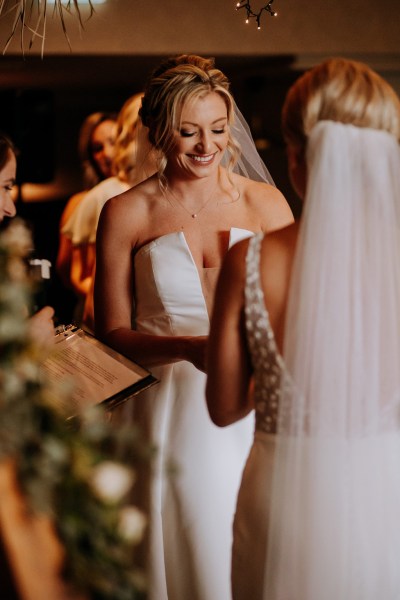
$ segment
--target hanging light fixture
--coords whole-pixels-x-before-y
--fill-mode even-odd
[[[269,0],[269,2],[260,8],[261,9],[257,12],[253,9],[250,1],[244,0],[239,0],[236,5],[236,10],[245,9],[247,15],[245,21],[247,25],[250,21],[250,19],[256,19],[257,28],[261,30],[261,17],[264,12],[268,13],[271,17],[276,17],[278,13],[274,11],[272,7],[274,0]]]
[[[94,14],[94,4],[101,4],[106,0],[0,0],[0,18],[10,14],[12,15],[12,21],[10,34],[3,45],[3,55],[7,51],[8,47],[12,40],[16,35],[18,30],[20,30],[20,42],[22,54],[24,54],[26,43],[30,51],[35,40],[39,39],[41,46],[41,54],[43,58],[46,33],[47,17],[58,18],[64,35],[69,46],[71,46],[67,32],[65,17],[70,14],[77,19],[79,27],[83,30],[83,23],[81,11],[86,4],[86,10],[89,9],[89,18]]]

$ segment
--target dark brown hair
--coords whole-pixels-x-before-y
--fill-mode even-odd
[[[11,140],[7,135],[0,131],[0,169],[2,169],[8,161],[10,156],[10,152],[16,156],[17,152],[16,148]]]

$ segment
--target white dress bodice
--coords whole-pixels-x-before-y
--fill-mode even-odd
[[[136,329],[142,332],[163,335],[207,335],[209,328],[209,318],[202,288],[200,275],[183,232],[174,232],[155,239],[141,248],[135,255],[135,313],[134,320]],[[250,231],[233,227],[230,232],[229,247],[242,239],[254,235]]]

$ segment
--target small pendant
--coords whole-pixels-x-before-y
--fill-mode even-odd
[[[191,215],[193,219],[197,218],[197,214],[195,213],[194,213]]]

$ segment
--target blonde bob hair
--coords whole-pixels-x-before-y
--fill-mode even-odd
[[[301,150],[306,146],[308,137],[315,124],[321,120],[329,120],[357,126],[387,131],[400,140],[400,100],[391,86],[380,76],[365,64],[343,58],[331,58],[311,69],[301,76],[291,87],[286,97],[282,112],[282,130],[286,143]]]
[[[167,163],[167,157],[173,143],[173,133],[179,129],[183,105],[212,92],[219,94],[224,101],[227,109],[228,126],[232,124],[234,119],[234,101],[229,90],[230,84],[226,76],[214,66],[214,59],[208,59],[195,55],[181,55],[166,60],[152,73],[146,85],[140,113],[144,125],[148,127],[150,143],[158,150],[158,175],[161,180]],[[229,154],[228,169],[232,169],[240,153],[239,145],[232,135],[229,126],[227,150]]]

